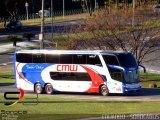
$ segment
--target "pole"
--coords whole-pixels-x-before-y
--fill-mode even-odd
[[[95,0],[95,11],[97,7],[97,5],[96,7],[97,1]]]
[[[132,22],[132,26],[134,26],[134,21],[135,17],[134,19],[135,13],[135,0],[133,0],[133,11]]]
[[[26,10],[27,22],[28,20],[28,9],[29,3],[26,2],[25,4]]]
[[[51,27],[52,39],[51,37],[53,43],[53,0],[51,0],[51,16],[52,20],[51,23]]]
[[[42,9],[41,22],[41,32],[40,36],[41,38],[40,39],[41,41],[40,45],[40,49],[43,49],[44,47],[44,39],[43,41],[44,37],[44,0],[42,0]]]
[[[27,22],[28,20],[28,6],[26,7],[27,17]]]
[[[63,18],[64,20],[65,10],[65,4],[64,0],[63,1]]]

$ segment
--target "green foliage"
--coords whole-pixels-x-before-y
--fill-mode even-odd
[[[29,42],[31,39],[31,38],[35,38],[35,34],[33,33],[24,33],[23,36],[23,38],[27,38]]]
[[[14,76],[13,72],[7,72],[5,73],[0,73],[0,84],[1,86],[6,85],[14,84],[15,83]]]
[[[19,36],[10,35],[12,36],[8,36],[7,39],[8,40],[13,42],[13,46],[16,46],[16,43],[19,41],[23,41],[23,39],[18,37]]]

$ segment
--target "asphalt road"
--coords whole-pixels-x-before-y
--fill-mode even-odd
[[[116,94],[112,94],[109,96],[102,96],[98,94],[92,94],[76,93],[57,93],[51,95],[53,96],[57,96],[62,97],[73,98],[90,99],[110,101],[116,100],[114,101],[131,101],[129,100],[136,101],[160,101],[160,89],[142,89],[140,93],[129,94],[127,95]],[[16,87],[14,86],[16,85],[7,85],[9,86],[2,85],[4,86],[0,86],[0,93],[9,92],[18,91]],[[32,92],[25,92],[25,94],[35,94]],[[45,94],[39,94],[42,95],[47,95]]]
[[[5,55],[0,55],[0,65],[6,65],[12,63],[13,63],[13,54],[3,54]]]
[[[14,35],[12,34],[17,35],[22,35],[24,33],[31,32],[37,34],[41,33],[40,32],[40,27],[41,29],[40,25],[35,25],[31,26],[24,26],[23,25],[22,30],[18,30],[14,31],[15,30],[7,31],[4,29],[0,29],[0,38],[5,37],[8,35]],[[67,31],[72,27],[76,27],[77,24],[78,26],[81,22],[81,19],[77,20],[73,20],[58,22],[53,23],[53,33],[61,32],[65,32]],[[52,29],[51,24],[49,23],[47,24],[45,24],[44,28],[44,32],[47,33],[51,33]]]

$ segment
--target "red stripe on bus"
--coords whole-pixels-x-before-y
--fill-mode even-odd
[[[86,91],[84,91],[89,93],[90,92],[94,92],[99,93],[99,86],[104,83],[103,79],[99,76],[101,75],[99,75],[94,71],[84,66],[82,66],[87,72],[91,78],[92,82],[92,84],[90,88]]]
[[[26,82],[32,85],[30,82],[22,78],[18,71],[18,67],[20,63],[18,63],[17,67],[16,65],[16,70],[20,78],[24,80]]]

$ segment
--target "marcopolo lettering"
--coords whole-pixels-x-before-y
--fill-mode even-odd
[[[4,114],[8,115],[8,114],[21,115],[27,114],[27,111],[11,111],[1,110],[1,114],[4,115]]]

